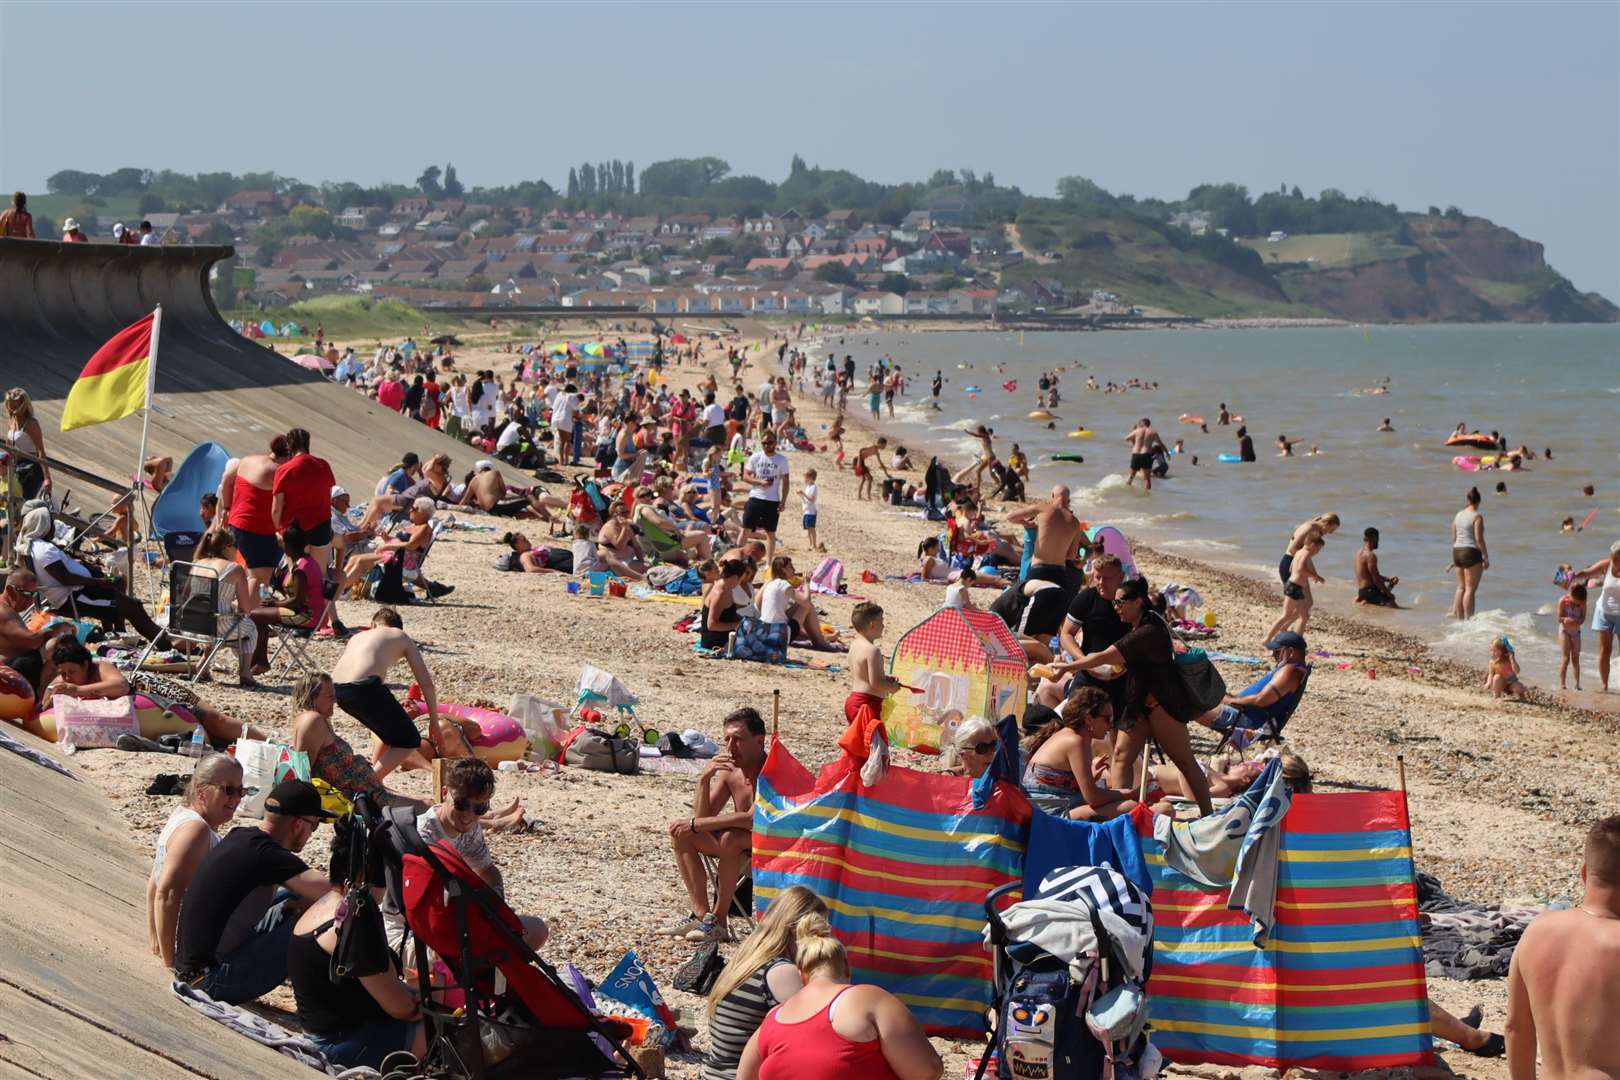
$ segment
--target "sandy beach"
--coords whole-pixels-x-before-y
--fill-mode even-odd
[[[1417,863],[1458,896],[1480,901],[1569,899],[1578,894],[1579,841],[1620,778],[1616,717],[1568,710],[1545,698],[1522,704],[1492,701],[1480,688],[1480,672],[1433,657],[1421,642],[1319,607],[1309,635],[1316,666],[1308,696],[1289,726],[1290,744],[1310,762],[1319,791],[1395,787],[1403,757]],[[506,521],[456,512],[457,520],[495,531],[450,530],[433,549],[432,576],[457,586],[440,604],[404,608],[405,626],[423,645],[443,701],[505,706],[520,691],[568,707],[582,663],[609,669],[641,699],[640,718],[660,730],[696,727],[717,736],[721,716],[743,704],[770,714],[773,690],[781,690],[780,738],[811,768],[830,760],[843,720],[847,673],[702,659],[671,626],[696,605],[567,595],[563,576],[501,574],[492,566]],[[613,776],[565,768],[541,773],[499,773],[498,803],[517,795],[544,826],[538,833],[491,837],[515,910],[544,915],[553,930],[546,954],[600,979],[627,948],[637,950],[669,998],[700,1031],[694,1051],[671,1058],[670,1077],[697,1077],[704,1039],[700,999],[674,992],[669,981],[693,947],[655,933],[684,903],[664,830],[670,819],[687,815],[693,779],[679,775]],[[826,453],[789,453],[796,484],[807,466],[820,469],[820,540],[843,560],[853,588],[885,606],[889,631],[885,645],[940,604],[944,588],[887,580],[856,586],[862,571],[901,576],[913,570],[915,544],[938,528],[897,507],[855,500],[855,479]],[[1219,618],[1220,649],[1254,656],[1279,607],[1274,588],[1200,564],[1136,547],[1137,561],[1152,582],[1170,577],[1197,586]],[[156,773],[186,769],[186,759],[101,752],[79,755],[75,764],[117,803],[136,843],[147,852],[173,801],[141,793]],[[231,685],[204,684],[203,698],[242,718],[288,732],[288,676],[278,671],[266,681],[281,692],[242,692]],[[1483,1003],[1487,1029],[1501,1031],[1506,983],[1430,981],[1431,997],[1457,1013]],[[794,505],[783,517],[782,541],[803,572],[813,567]],[[1450,1051],[1445,1061],[1467,1075],[1506,1077],[1506,1065]],[[511,355],[487,346],[464,351],[457,367],[510,369]],[[751,388],[774,366],[774,351],[752,352],[742,380]],[[806,396],[797,409],[812,438],[831,417]],[[852,600],[825,598],[825,618],[847,634]],[[961,1076],[969,1046],[941,1042],[949,1076]],[[394,777],[393,786],[421,798],[429,795],[425,772]],[[363,627],[374,604],[343,600],[342,620]],[[369,745],[365,730],[340,713],[333,722],[356,746]],[[689,365],[665,371],[673,387],[695,385],[702,370]],[[335,662],[339,646],[324,640],[310,650],[322,665]],[[1249,668],[1225,667],[1228,683],[1239,687],[1254,677]],[[724,351],[709,351],[705,357],[725,386]],[[1205,1068],[1172,1073],[1224,1077],[1235,1070]],[[324,857],[323,835],[305,852],[317,866]],[[451,471],[459,475],[477,455],[469,448]],[[291,994],[283,988],[273,1003],[290,1008]],[[930,769],[933,763],[902,752],[900,758]],[[546,526],[534,522],[525,531],[538,540]],[[863,422],[850,412],[851,441]]]

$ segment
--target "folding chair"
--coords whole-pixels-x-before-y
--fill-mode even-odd
[[[204,654],[194,667],[190,681],[195,684],[210,667],[222,646],[240,639],[243,624],[250,621],[249,616],[242,612],[223,613],[219,610],[220,578],[215,569],[188,562],[178,562],[171,565],[167,638],[203,646]],[[154,650],[156,644],[149,641],[139,657],[136,666],[138,671]]]
[[[437,540],[447,524],[442,518],[435,518],[430,524],[430,537],[426,545],[418,552],[402,552],[398,554],[402,559],[401,574],[402,582],[409,588],[420,586],[427,603],[436,603],[437,599],[425,586],[420,584],[423,580],[422,569]]]
[[[1283,739],[1283,731],[1305,695],[1313,669],[1312,665],[1302,664],[1304,671],[1291,703],[1283,711],[1267,716],[1258,723],[1250,724],[1244,722],[1248,717],[1247,713],[1229,728],[1222,732],[1222,737],[1216,748],[1216,754],[1226,748],[1240,729],[1245,733],[1244,745],[1261,739],[1278,740]],[[1241,694],[1253,693],[1267,681],[1274,673],[1269,674],[1241,691]]]
[[[319,619],[311,627],[299,627],[282,624],[272,626],[269,631],[275,644],[275,650],[270,656],[270,666],[273,671],[283,652],[289,656],[292,664],[300,674],[324,670],[309,657],[307,650],[312,639],[330,624],[336,612],[335,600],[328,600]]]
[[[727,915],[751,921],[754,919],[752,868],[751,861],[745,861],[739,873],[731,904]],[[701,855],[708,879],[713,883],[710,892],[711,908],[718,898],[718,879],[719,861],[714,856]]]

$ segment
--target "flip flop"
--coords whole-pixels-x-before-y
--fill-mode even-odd
[[[1486,1040],[1479,1048],[1474,1049],[1462,1048],[1467,1052],[1475,1056],[1488,1058],[1501,1057],[1505,1052],[1505,1040],[1503,1035],[1496,1033],[1489,1033]]]
[[[126,732],[118,737],[115,743],[115,748],[121,751],[136,753],[174,753],[175,751],[155,740],[136,734]]]

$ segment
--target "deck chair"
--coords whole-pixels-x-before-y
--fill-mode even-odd
[[[690,561],[679,539],[667,532],[660,526],[645,517],[637,517],[635,524],[640,530],[653,554],[660,560],[685,565]]]
[[[269,661],[272,672],[283,653],[290,657],[290,668],[294,668],[301,674],[324,670],[308,656],[308,647],[313,638],[331,624],[336,612],[336,602],[329,599],[320,617],[314,625],[302,628],[283,624],[271,626],[269,632],[275,647]]]
[[[1282,712],[1265,715],[1244,713],[1231,728],[1223,732],[1221,740],[1216,749],[1217,753],[1231,743],[1236,732],[1243,731],[1246,737],[1245,743],[1261,739],[1282,740],[1284,729],[1306,694],[1313,669],[1312,665],[1302,664],[1304,674],[1291,702]],[[1279,668],[1275,669],[1239,692],[1239,696],[1254,693],[1263,688]]]
[[[243,624],[252,624],[249,616],[240,612],[222,613],[219,608],[221,580],[216,570],[188,562],[177,562],[170,568],[167,638],[201,646],[204,650],[200,659],[195,661],[190,681],[194,684],[210,669],[222,646],[239,641],[243,635]],[[149,641],[137,659],[136,670],[140,670],[156,647]]]
[[[430,534],[428,542],[419,552],[401,552],[401,581],[408,588],[419,586],[428,603],[438,602],[422,583],[425,581],[422,569],[437,540],[447,525],[443,518],[435,518],[430,525]]]

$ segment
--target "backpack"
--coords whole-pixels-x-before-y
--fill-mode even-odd
[[[1017,967],[999,1004],[993,1043],[999,1076],[1021,1080],[1056,1080],[1073,1077],[1094,1077],[1103,1075],[1104,1054],[1099,1042],[1089,1036],[1082,1014],[1094,980],[1075,981],[1067,964],[1042,951],[1036,958]],[[984,1053],[976,1080],[983,1076],[990,1054]]]
[[[843,594],[847,588],[843,581],[844,571],[843,564],[839,559],[829,556],[821,561],[814,570],[809,581],[809,587],[811,591],[832,595]]]
[[[522,570],[519,552],[509,550],[497,556],[494,561],[495,570],[503,572],[514,572]]]
[[[586,728],[574,737],[565,750],[565,763],[596,771],[632,774],[639,772],[639,749],[635,742],[600,729]]]

